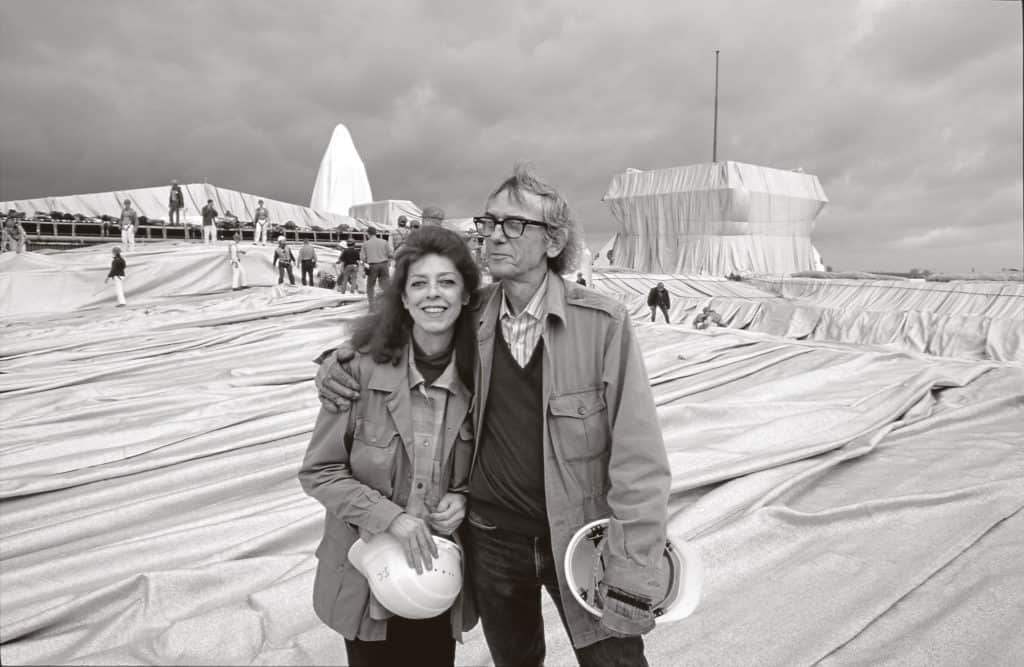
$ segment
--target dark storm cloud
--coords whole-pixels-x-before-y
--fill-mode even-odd
[[[1015,3],[782,2],[778,3],[448,2],[50,2],[0,3],[0,91],[0,199],[123,189],[183,180],[211,183],[306,204],[320,159],[335,123],[347,125],[368,170],[375,197],[439,204],[454,216],[472,216],[515,160],[530,160],[568,195],[596,245],[618,227],[600,199],[613,175],[629,167],[647,169],[710,161],[714,49],[722,49],[718,157],[783,168],[801,167],[819,177],[831,201],[814,237],[827,262],[842,268],[986,268],[1015,264],[1021,252],[1021,7]]]

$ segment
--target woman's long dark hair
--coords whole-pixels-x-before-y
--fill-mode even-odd
[[[426,255],[438,255],[450,259],[462,277],[465,291],[470,298],[469,305],[464,305],[456,321],[453,339],[457,371],[460,379],[470,392],[474,391],[473,374],[476,352],[476,325],[475,318],[476,294],[481,282],[481,274],[464,240],[456,233],[438,226],[428,226],[417,229],[407,236],[396,255],[394,272],[384,290],[374,301],[374,311],[356,321],[353,326],[351,342],[354,348],[365,354],[371,355],[375,362],[397,365],[401,359],[403,350],[411,338],[413,320],[401,301],[411,265]]]

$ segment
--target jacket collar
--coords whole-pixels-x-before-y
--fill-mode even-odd
[[[413,371],[421,382],[423,378],[415,368],[411,353],[411,343],[407,343],[402,349],[400,360],[396,366],[390,363],[374,364],[367,386],[370,389],[395,394],[400,390],[412,388],[416,384],[413,380]],[[455,371],[456,352],[453,352],[451,361],[446,369],[438,379],[434,386],[442,386],[452,394],[468,399],[469,393]]]
[[[494,329],[499,319],[503,298],[503,294],[499,281],[481,289],[481,300],[478,309],[478,337],[481,342],[494,336]],[[565,309],[566,291],[565,284],[561,277],[552,271],[548,271],[545,310],[548,317],[555,317],[564,324],[565,318]]]

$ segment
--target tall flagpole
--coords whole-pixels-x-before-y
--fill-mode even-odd
[[[718,89],[719,67],[719,50],[716,49],[715,86],[714,109],[714,122],[713,145],[713,163],[717,161],[717,135],[718,113]]]

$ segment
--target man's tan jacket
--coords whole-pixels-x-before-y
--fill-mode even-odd
[[[563,606],[574,645],[579,648],[611,636],[610,632],[576,602],[566,584],[563,562],[569,541],[578,529],[595,519],[610,518],[605,583],[631,593],[652,598],[664,575],[658,570],[666,540],[667,505],[671,476],[654,402],[639,345],[625,306],[607,296],[566,281],[554,273],[548,275],[547,320],[543,335],[544,474],[548,520]],[[489,285],[479,292],[477,391],[474,403],[475,434],[482,434],[484,413],[478,406],[486,406],[501,299],[499,285]]]

